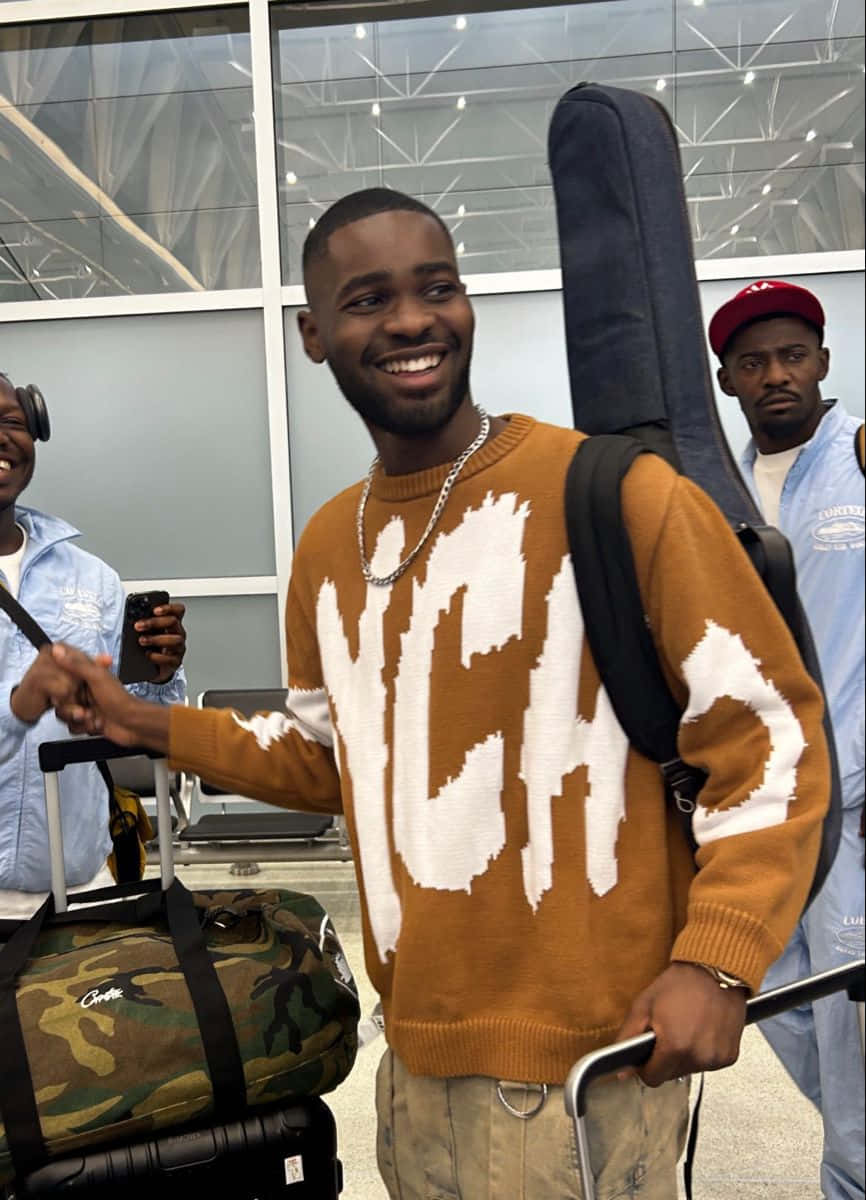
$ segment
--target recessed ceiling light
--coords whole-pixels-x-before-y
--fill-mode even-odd
[[[455,28],[460,31],[466,30],[468,22],[466,17],[461,15],[456,18],[455,24]]]
[[[656,79],[655,88],[656,92],[661,92],[665,90],[667,86],[667,81],[663,78]]]
[[[308,225],[309,229],[313,229],[314,228],[316,223],[315,219],[313,217],[309,218]]]
[[[297,184],[297,174],[293,171],[288,171],[285,175],[285,180],[287,184],[292,185]]]
[[[692,0],[693,6],[698,7],[703,7],[706,0]]]
[[[730,228],[730,235],[735,236],[739,233],[740,228],[739,224],[735,224]]]
[[[457,216],[461,218],[465,216],[466,209],[464,204],[461,203],[458,207],[457,212]]]
[[[465,96],[460,96],[457,101],[456,105],[458,109],[462,111],[466,108],[466,100]]]
[[[465,252],[465,245],[463,242],[459,242],[456,248],[457,255],[463,255]]]
[[[372,104],[371,111],[372,115],[378,117],[381,113],[381,107],[378,101],[377,101]]]
[[[366,27],[362,24],[358,24],[355,28],[355,37],[360,40],[366,38]]]
[[[771,192],[772,188],[771,184],[767,183],[762,187],[762,195],[767,195]]]
[[[750,70],[746,72],[742,82],[747,86],[752,84],[756,80],[756,75],[754,71]]]
[[[817,136],[817,131],[814,129],[810,129],[805,136],[805,140],[808,142],[815,140]]]

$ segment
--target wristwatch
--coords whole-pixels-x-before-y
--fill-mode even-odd
[[[738,977],[725,972],[718,968],[704,963],[697,963],[696,965],[701,967],[711,975],[722,989],[742,988],[751,991],[750,986],[744,981]]]

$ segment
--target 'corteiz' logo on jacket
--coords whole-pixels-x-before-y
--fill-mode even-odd
[[[80,1007],[87,1008],[109,1001],[117,1000],[123,997],[123,988],[111,987],[104,992],[94,989],[86,993],[79,1001]]]

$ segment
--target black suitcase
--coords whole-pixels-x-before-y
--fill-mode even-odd
[[[189,1200],[200,1195],[217,1200],[337,1200],[342,1191],[342,1167],[337,1155],[336,1127],[331,1111],[319,1097],[256,1111],[233,1121],[206,1125],[187,1125],[140,1141],[93,1148],[49,1161],[0,1189],[6,1200],[67,1195],[89,1200],[116,1200],[121,1189],[125,1200]],[[167,764],[156,752],[135,748],[122,748],[102,738],[80,738],[40,746],[40,763],[45,775],[52,886],[56,911],[67,911],[57,771],[69,763],[144,755],[154,761],[158,830],[171,828]],[[171,837],[159,837],[162,886],[167,888],[174,877]]]
[[[198,1196],[219,1200],[336,1200],[342,1190],[342,1169],[337,1154],[335,1122],[327,1105],[317,1098],[304,1103],[253,1115],[235,1122],[170,1134],[123,1146],[91,1151],[50,1162],[8,1189],[8,1200],[27,1200],[56,1195],[75,1196],[92,1200],[117,1200],[119,1193],[127,1200],[191,1200]]]

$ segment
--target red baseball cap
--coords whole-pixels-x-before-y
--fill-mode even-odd
[[[816,296],[805,288],[784,281],[768,280],[758,280],[741,290],[715,313],[709,325],[709,339],[713,351],[720,358],[733,335],[743,326],[757,319],[773,316],[797,316],[816,328],[822,337],[825,324],[824,310]]]

